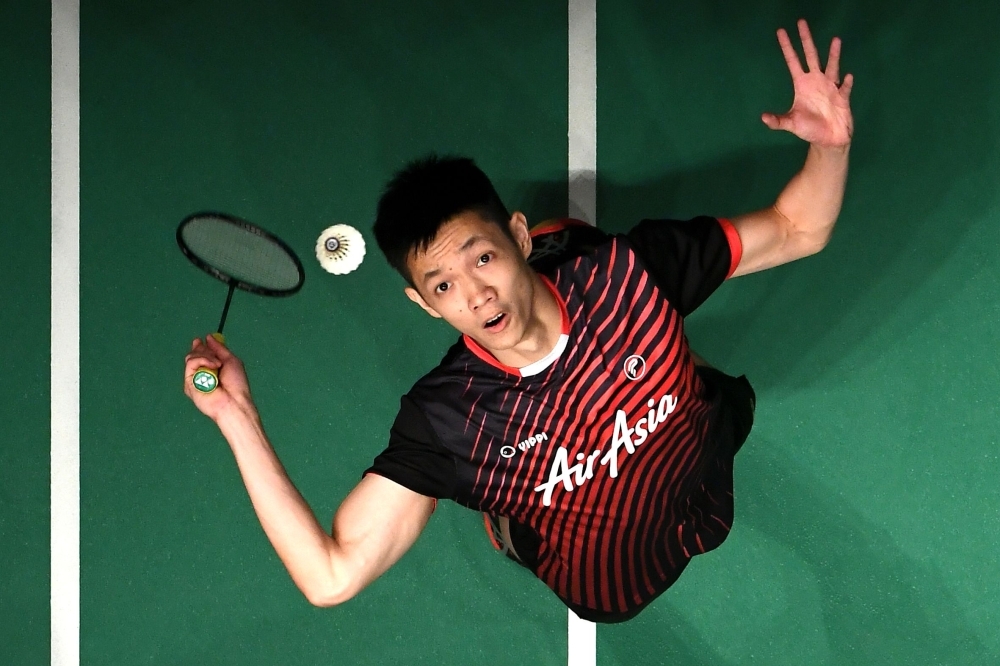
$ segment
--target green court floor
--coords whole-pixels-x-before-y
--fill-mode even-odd
[[[443,502],[413,549],[389,572],[345,606],[314,609],[295,588],[260,528],[225,440],[182,394],[183,359],[193,338],[215,328],[227,289],[190,265],[175,246],[175,226],[189,212],[213,208],[242,216],[282,236],[307,266],[305,287],[287,300],[236,294],[226,327],[229,345],[244,360],[267,431],[288,472],[324,525],[383,446],[401,394],[437,361],[457,335],[412,305],[375,245],[370,226],[383,183],[406,161],[431,150],[475,156],[511,208],[524,211],[532,223],[567,213],[567,5],[547,2],[135,2],[83,0],[81,10],[81,664],[567,664],[566,610],[543,584],[492,551],[477,513]],[[755,426],[736,463],[736,523],[723,548],[695,559],[678,583],[631,623],[598,627],[598,665],[1000,664],[1000,409],[1000,262],[1000,8],[985,0],[953,7],[927,2],[633,2],[598,0],[598,227],[622,232],[643,217],[729,216],[768,205],[803,163],[805,144],[765,128],[759,114],[788,109],[792,86],[773,31],[806,17],[824,58],[832,35],[844,39],[842,71],[855,73],[852,162],[844,208],[830,246],[814,257],[728,282],[685,322],[692,347],[715,367],[750,379],[758,398]],[[0,9],[0,192],[3,202],[0,278],[11,287],[0,306],[4,377],[0,401],[0,664],[43,664],[49,660],[49,5],[35,2]],[[350,276],[329,276],[312,257],[317,234],[335,222],[358,227],[368,242],[367,261]]]
[[[49,4],[23,2],[0,6],[0,202],[0,282],[5,286],[0,298],[0,425],[0,601],[0,664],[40,664],[49,661],[49,392],[50,160],[50,83]]]

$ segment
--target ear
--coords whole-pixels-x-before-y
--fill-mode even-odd
[[[515,243],[521,251],[524,259],[527,259],[531,252],[532,248],[532,240],[525,215],[519,211],[515,211],[509,222],[509,228],[513,236]]]
[[[440,314],[426,303],[420,294],[413,287],[405,287],[404,291],[409,299],[418,305],[430,315],[435,318],[443,318]]]

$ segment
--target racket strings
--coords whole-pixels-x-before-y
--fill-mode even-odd
[[[192,253],[207,264],[239,281],[269,290],[286,290],[295,288],[300,282],[301,276],[297,264],[282,247],[268,238],[221,218],[204,217],[192,221],[184,227],[182,234],[184,242]]]

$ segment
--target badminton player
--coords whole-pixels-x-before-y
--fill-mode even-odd
[[[708,365],[688,346],[683,321],[726,280],[811,256],[827,245],[842,204],[853,123],[848,103],[853,77],[838,78],[840,41],[834,38],[824,73],[805,21],[798,23],[808,70],[804,71],[785,31],[777,32],[794,83],[794,102],[788,114],[762,116],[767,127],[789,131],[810,144],[805,163],[769,208],[729,218],[703,216],[688,220],[649,219],[614,237],[567,220],[532,232],[523,213],[506,210],[486,176],[469,159],[429,157],[410,164],[389,183],[379,203],[374,233],[387,261],[406,279],[405,294],[432,317],[444,319],[462,335],[444,357],[403,396],[385,447],[336,511],[331,532],[325,531],[285,473],[264,432],[240,360],[214,339],[195,340],[186,361],[186,391],[199,409],[214,420],[229,443],[262,526],[298,587],[314,605],[329,606],[346,602],[388,569],[412,546],[442,498],[483,513],[487,534],[495,547],[534,575],[580,617],[602,623],[631,619],[675,581],[693,557],[718,547],[728,536],[734,517],[733,462],[752,426],[756,396],[746,376],[734,377]],[[220,388],[208,396],[192,390],[190,378],[200,364],[220,370]]]

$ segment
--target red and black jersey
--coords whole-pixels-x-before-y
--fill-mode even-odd
[[[386,449],[366,472],[382,475],[421,494],[453,500],[469,508],[509,518],[520,536],[514,547],[539,578],[583,618],[603,621],[630,617],[673,583],[692,556],[716,548],[727,536],[733,519],[732,460],[738,445],[722,404],[724,397],[714,377],[726,375],[694,366],[684,333],[684,317],[700,305],[736,269],[742,249],[737,231],[727,220],[701,216],[688,221],[649,220],[554,268],[542,279],[561,305],[562,335],[550,355],[524,368],[506,367],[469,337],[460,338],[436,368],[421,378],[404,397]]]

